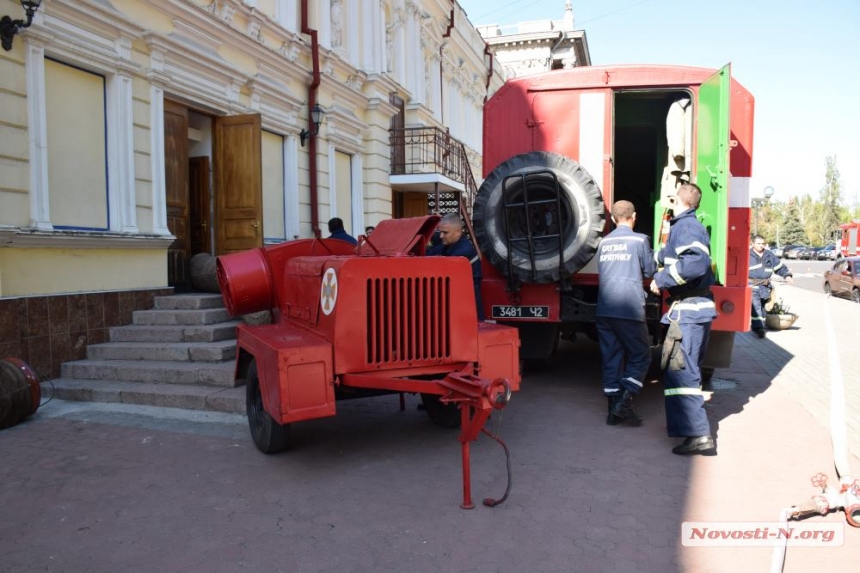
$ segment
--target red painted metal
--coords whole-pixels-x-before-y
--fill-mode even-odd
[[[272,308],[273,324],[238,326],[237,377],[249,356],[256,360],[264,409],[279,425],[335,415],[336,387],[438,395],[444,403],[460,405],[464,422],[460,436],[464,458],[464,506],[471,505],[467,443],[477,438],[492,409],[505,407],[512,391],[519,390],[519,341],[516,329],[477,322],[470,261],[462,257],[422,257],[439,218],[433,216],[380,222],[371,239],[364,239],[356,248],[337,240],[304,240],[218,257],[218,276],[225,304],[232,315]]]
[[[686,89],[696,98],[700,86],[716,70],[694,67],[647,65],[622,65],[618,66],[593,66],[554,71],[510,80],[489,99],[484,106],[483,157],[483,174],[486,178],[498,165],[516,155],[533,151],[550,151],[578,160],[580,153],[580,99],[583,94],[601,94],[606,98],[603,137],[603,197],[608,210],[613,201],[613,126],[614,94],[617,90]],[[754,98],[748,90],[732,78],[730,98],[731,112],[729,165],[732,177],[739,181],[736,189],[730,189],[728,221],[727,264],[724,285],[714,289],[719,316],[714,325],[714,330],[745,331],[749,328],[747,316],[751,298],[747,284],[750,219],[744,179],[751,177],[754,110]],[[507,280],[486,261],[483,265],[482,299],[488,317],[493,305],[532,305],[549,306],[549,322],[560,322],[560,285],[525,284],[515,292],[510,289]],[[572,285],[594,286],[599,283],[595,267],[590,266],[571,277]],[[537,319],[516,319],[518,323]]]

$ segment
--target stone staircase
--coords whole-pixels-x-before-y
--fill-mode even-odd
[[[133,324],[109,328],[109,342],[87,346],[87,359],[62,363],[61,378],[43,384],[43,395],[51,395],[52,383],[54,396],[64,400],[119,403],[236,413],[245,413],[245,388],[236,386],[234,378],[234,362],[236,350],[235,330],[240,321],[230,319],[219,294],[183,294],[155,298],[155,309],[133,312]]]

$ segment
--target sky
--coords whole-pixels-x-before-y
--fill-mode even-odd
[[[766,186],[774,187],[773,200],[783,201],[807,194],[818,200],[820,191],[826,186],[825,163],[827,156],[835,156],[840,175],[843,203],[850,206],[860,202],[860,0],[821,0],[814,2],[795,0],[688,0],[573,0],[575,29],[585,31],[593,65],[626,64],[670,64],[717,68],[731,62],[733,77],[751,92],[755,99],[755,116],[751,197],[761,197]],[[500,24],[503,33],[514,33],[517,22],[549,19],[562,20],[565,0],[457,0],[473,25]]]

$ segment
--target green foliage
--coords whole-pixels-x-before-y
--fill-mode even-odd
[[[768,314],[791,314],[789,306],[784,303],[783,299],[779,298],[777,302],[776,301],[768,312]]]
[[[800,218],[800,212],[796,201],[792,199],[788,203],[787,207],[784,214],[783,225],[781,236],[781,240],[782,244],[807,244],[808,240]]]
[[[801,244],[813,246],[822,246],[832,242],[840,224],[860,217],[860,205],[856,204],[849,206],[844,204],[839,172],[835,157],[831,156],[825,159],[825,176],[823,186],[815,192],[790,199],[787,203],[772,201],[759,207],[757,222],[758,232],[764,236],[769,243],[782,245],[793,244]],[[816,194],[818,199],[812,199]]]

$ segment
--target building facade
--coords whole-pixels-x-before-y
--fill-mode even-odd
[[[20,356],[55,372],[63,359],[78,358],[88,343],[102,342],[109,326],[129,323],[133,309],[147,308],[154,295],[189,288],[188,261],[197,252],[220,254],[290,239],[326,235],[325,221],[340,216],[353,236],[386,217],[414,215],[427,210],[433,192],[465,190],[465,170],[480,173],[482,101],[503,83],[502,73],[479,34],[452,0],[43,0],[32,25],[15,35],[11,49],[0,54],[0,355]],[[450,150],[432,166],[406,168],[417,133],[433,134],[433,148]],[[0,0],[3,13],[19,19],[20,3]],[[324,115],[315,127],[310,111],[317,105]],[[452,165],[451,156],[463,156],[467,165]]]
[[[495,24],[478,26],[477,28],[495,54],[504,70],[507,79],[553,70],[592,65],[585,30],[575,30],[575,22],[571,0],[567,0],[564,5],[564,17],[560,20],[538,20],[521,22],[510,28],[503,28]]]

